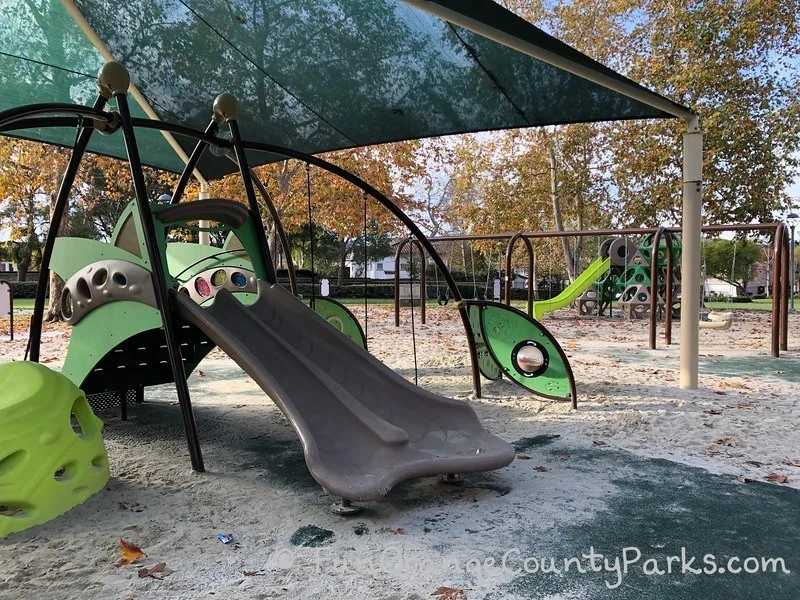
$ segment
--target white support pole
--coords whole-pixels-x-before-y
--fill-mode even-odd
[[[687,120],[687,130],[683,137],[683,201],[682,220],[681,311],[680,342],[680,389],[696,389],[698,385],[699,327],[701,291],[701,254],[703,137],[698,117]]]
[[[199,200],[206,200],[210,198],[210,193],[208,190],[208,184],[202,181],[198,197]],[[199,244],[204,245],[211,245],[210,237],[210,233],[206,231],[199,231]],[[202,228],[206,228],[210,227],[210,221],[206,220],[199,220],[199,226]]]
[[[106,61],[111,61],[115,60],[109,49],[87,21],[75,4],[73,0],[61,0],[61,3],[88,39]],[[135,85],[131,82],[128,91],[149,118],[155,120],[160,120],[158,116],[148,102]],[[161,132],[166,141],[185,164],[189,162],[189,157],[170,132],[162,131]],[[196,168],[192,173],[202,186],[207,186],[208,182]]]

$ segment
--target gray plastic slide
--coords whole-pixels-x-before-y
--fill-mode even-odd
[[[201,307],[184,294],[175,294],[180,316],[198,327],[244,369],[288,417],[300,438],[309,471],[327,492],[349,500],[366,501],[384,496],[397,482],[416,477],[494,470],[510,464],[515,453],[508,443],[485,431],[469,404],[427,392],[404,379],[347,338],[280,286],[259,281],[257,302],[245,307],[228,290],[219,290],[211,306]]]

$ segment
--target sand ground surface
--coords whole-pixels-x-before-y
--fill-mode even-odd
[[[800,488],[800,315],[790,314],[789,349],[779,360],[769,358],[770,314],[737,311],[731,331],[700,331],[701,377],[698,390],[678,390],[679,322],[673,329],[674,344],[666,348],[659,328],[659,350],[647,350],[647,322],[573,317],[566,309],[543,319],[570,358],[579,391],[579,408],[535,398],[509,381],[486,382],[480,400],[472,395],[468,353],[456,310],[436,307],[428,310],[428,324],[415,327],[419,384],[432,391],[469,402],[489,431],[516,445],[519,458],[509,467],[489,474],[468,475],[461,487],[446,486],[434,480],[409,481],[392,490],[384,500],[365,504],[363,513],[346,519],[326,511],[331,501],[308,474],[296,436],[284,416],[243,371],[219,350],[213,350],[189,381],[208,472],[199,475],[190,469],[173,387],[148,388],[144,405],[132,407],[126,423],[113,412],[102,414],[112,476],[105,490],[55,521],[0,540],[0,598],[357,598],[384,599],[429,598],[441,588],[459,589],[465,598],[520,598],[504,588],[513,577],[502,571],[477,573],[465,567],[473,556],[501,552],[518,531],[538,532],[544,541],[554,525],[586,522],[614,501],[613,474],[583,478],[568,455],[542,451],[551,439],[576,454],[585,449],[659,459],[696,467],[739,481],[764,481],[772,473],[788,477],[782,488]],[[369,306],[368,333],[371,352],[405,377],[414,378],[411,328],[407,310],[401,328],[394,328],[389,306]],[[41,362],[58,369],[66,353],[70,330],[58,325],[45,331]],[[132,566],[117,567],[120,538],[139,545],[146,554]],[[0,341],[0,362],[22,359],[26,340]],[[164,572],[139,578],[138,570],[164,562]],[[586,590],[547,598],[594,598]],[[231,534],[233,543],[222,544],[216,534]]]

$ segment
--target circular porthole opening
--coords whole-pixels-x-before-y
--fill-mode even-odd
[[[92,276],[92,283],[95,287],[99,287],[105,284],[108,278],[108,273],[107,269],[103,268],[99,268]]]
[[[127,278],[124,273],[118,271],[113,274],[112,279],[115,284],[120,287],[125,287],[127,284]]]
[[[234,272],[231,276],[231,282],[236,286],[242,288],[246,287],[247,283],[247,277],[243,273],[239,272]]]
[[[223,286],[227,278],[227,272],[223,269],[219,269],[213,273],[210,279],[212,285],[216,287]]]
[[[74,313],[74,305],[72,295],[69,290],[69,289],[65,287],[62,293],[61,300],[61,306],[62,314],[66,320],[71,319]]]
[[[532,340],[527,340],[517,344],[512,352],[512,363],[516,371],[525,377],[535,377],[540,375],[546,371],[549,364],[549,356],[547,350],[540,344]]]
[[[206,298],[211,296],[211,289],[208,282],[204,279],[202,277],[198,277],[195,281],[194,287],[196,291],[201,297]]]
[[[335,316],[331,316],[327,318],[327,322],[329,323],[342,332],[344,331],[344,323],[339,317]]]

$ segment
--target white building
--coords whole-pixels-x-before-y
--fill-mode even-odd
[[[395,256],[390,256],[382,259],[368,262],[366,275],[368,279],[393,279],[395,276]],[[364,272],[363,263],[351,259],[347,263],[352,278],[359,278],[364,277]],[[401,269],[399,275],[401,279],[407,279],[410,274],[404,269],[406,262],[401,259]]]

